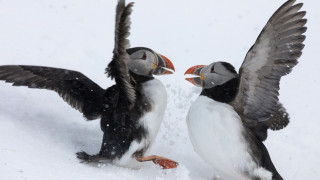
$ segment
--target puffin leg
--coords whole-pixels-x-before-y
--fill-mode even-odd
[[[174,161],[167,158],[162,157],[154,155],[150,155],[152,156],[140,157],[136,157],[136,160],[140,162],[149,161],[153,161],[154,164],[161,166],[161,168],[165,169],[169,169],[176,168],[178,165],[178,163]]]

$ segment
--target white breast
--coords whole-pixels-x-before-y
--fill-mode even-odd
[[[147,131],[147,137],[139,142],[135,141],[132,142],[129,149],[122,157],[118,162],[114,162],[118,165],[133,168],[139,168],[141,165],[141,163],[135,160],[132,156],[133,153],[143,148],[148,147],[150,148],[159,130],[163,118],[167,103],[167,97],[166,90],[163,84],[157,79],[154,79],[142,84],[143,91],[145,95],[151,104],[152,110],[144,114],[139,121],[139,124],[144,127]]]
[[[189,132],[189,136],[195,151],[207,162],[212,165],[215,169],[220,171],[225,174],[229,175],[231,179],[247,179],[241,175],[241,171],[253,170],[256,166],[247,150],[247,146],[242,133],[244,129],[242,125],[241,120],[237,113],[234,111],[233,107],[227,104],[218,102],[204,96],[199,96],[190,108],[187,118],[187,123]]]
[[[139,123],[147,129],[148,133],[148,138],[149,144],[151,141],[152,143],[155,138],[157,134],[161,124],[163,118],[167,103],[167,97],[166,90],[164,86],[159,80],[155,79],[154,79],[143,84],[143,88],[145,95],[149,100],[151,104],[152,108],[150,112],[147,113],[141,118]]]

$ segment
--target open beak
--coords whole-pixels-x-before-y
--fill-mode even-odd
[[[201,87],[202,87],[202,80],[204,80],[204,77],[202,73],[201,72],[202,68],[206,66],[204,65],[198,65],[194,66],[188,69],[185,73],[185,75],[188,74],[194,75],[198,77],[188,78],[184,78],[188,81],[196,86]]]
[[[153,74],[156,75],[162,75],[173,74],[173,73],[175,70],[172,62],[166,57],[158,53],[155,53],[155,54],[157,57],[158,61],[155,63],[154,63],[152,67],[154,70]]]

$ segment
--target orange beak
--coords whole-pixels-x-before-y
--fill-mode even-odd
[[[188,69],[185,73],[185,75],[188,74],[195,75],[199,77],[197,77],[189,78],[184,79],[186,80],[195,85],[195,86],[202,87],[202,81],[204,78],[202,73],[200,73],[202,69],[205,65],[197,65],[195,66],[194,66]],[[201,76],[200,78],[199,76]]]
[[[153,68],[154,70],[153,74],[156,75],[162,75],[173,74],[173,73],[175,70],[173,63],[166,57],[158,53],[155,53],[158,59],[158,60],[157,64],[153,64]],[[171,70],[173,71],[168,71]]]

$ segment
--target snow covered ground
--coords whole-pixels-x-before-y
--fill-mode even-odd
[[[163,0],[159,1],[137,0],[132,15],[132,27],[130,39],[132,46],[146,46],[169,57],[176,67],[176,74],[169,76],[158,77],[166,86],[169,98],[165,118],[150,154],[162,155],[178,161],[181,165],[175,170],[162,170],[151,163],[145,163],[140,171],[107,165],[93,166],[80,163],[74,154],[82,149],[94,154],[99,150],[102,136],[98,121],[86,122],[79,113],[64,102],[55,92],[17,87],[0,82],[0,180],[29,179],[33,180],[54,179],[158,179],[211,179],[217,174],[194,153],[188,138],[185,117],[189,107],[200,91],[185,80],[183,74],[188,67],[198,64],[208,64],[214,61],[229,61],[238,68],[241,64],[246,53],[253,43],[270,16],[286,0],[230,0],[226,1],[210,0]],[[114,22],[116,0],[0,0],[0,65],[14,64],[37,65],[58,67],[80,71],[104,88],[114,84],[104,75],[104,69],[112,57]],[[320,96],[320,57],[319,53],[320,47],[320,2],[315,0],[304,0],[305,5],[303,9],[307,11],[308,25],[306,47],[298,65],[291,74],[281,80],[280,98],[291,116],[291,122],[286,129],[276,132],[269,132],[269,137],[265,143],[279,172],[285,179],[296,180],[315,180],[320,178],[320,146],[319,142],[320,132],[319,104]]]

